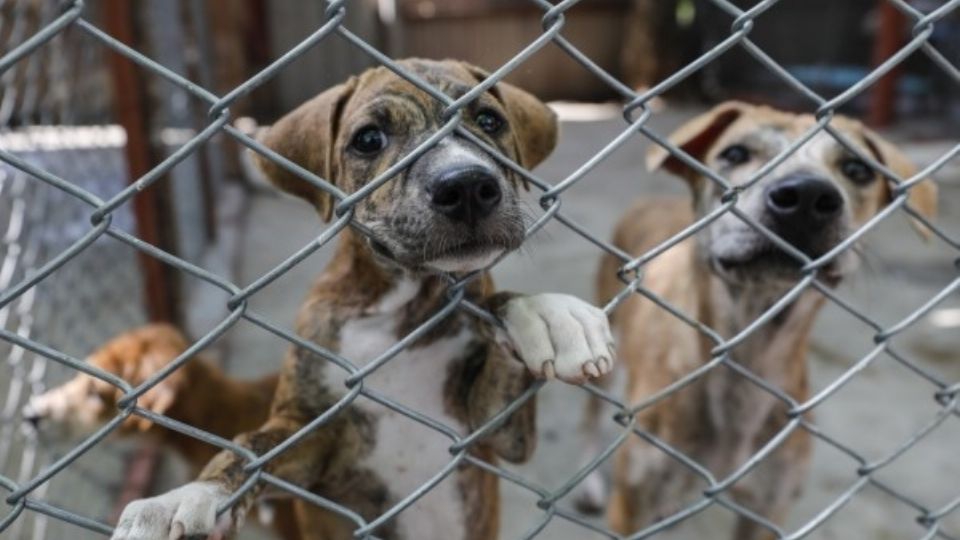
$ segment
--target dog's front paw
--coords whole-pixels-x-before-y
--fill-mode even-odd
[[[573,500],[575,508],[582,514],[590,516],[601,516],[606,507],[607,493],[607,485],[602,472],[597,469],[589,473],[578,486],[573,491]]]
[[[111,540],[173,540],[198,535],[206,536],[229,529],[229,513],[218,523],[216,515],[217,507],[229,497],[229,493],[218,485],[210,482],[193,482],[155,497],[134,501],[127,505],[123,511],[112,536]]]
[[[566,382],[578,384],[607,373],[612,369],[615,358],[613,342],[606,314],[594,306],[570,295],[549,293],[514,298],[505,303],[502,316],[510,346],[535,376],[550,378],[556,377]]]

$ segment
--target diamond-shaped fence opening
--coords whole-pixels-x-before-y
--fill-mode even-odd
[[[501,538],[638,538],[716,537],[721,526],[758,531],[771,538],[853,537],[960,538],[960,471],[951,457],[958,431],[958,383],[956,330],[960,241],[954,228],[923,216],[908,199],[924,178],[954,177],[959,144],[952,139],[922,159],[918,173],[906,178],[847,139],[835,121],[838,111],[859,107],[908,62],[921,62],[937,75],[935,93],[955,93],[959,80],[956,28],[960,2],[879,2],[877,12],[890,11],[906,26],[870,67],[811,82],[809,66],[788,66],[759,43],[777,39],[778,31],[760,33],[791,0],[671,2],[670,24],[679,24],[698,8],[711,17],[697,23],[701,49],[638,89],[588,53],[569,28],[589,9],[622,9],[624,3],[600,0],[528,1],[509,8],[540,19],[536,32],[462,96],[447,96],[388,55],[407,11],[442,20],[450,6],[428,2],[327,1],[320,24],[303,35],[282,37],[291,48],[265,55],[250,32],[259,68],[215,78],[209,61],[212,50],[224,47],[223,14],[199,0],[168,5],[70,1],[0,2],[0,382],[0,482],[7,507],[0,515],[0,532],[13,538],[62,538],[111,534],[119,503],[145,493],[137,457],[112,445],[110,435],[139,417],[164,431],[240,457],[247,479],[219,512],[267,489],[340,516],[358,538],[387,537],[400,516],[434,503],[464,469],[497,476],[504,492]],[[436,309],[364,366],[290,331],[294,313],[276,314],[266,299],[307,265],[328,257],[335,240],[348,233],[375,238],[353,215],[360,204],[437,144],[452,135],[468,139],[528,182],[525,253],[564,244],[584,256],[553,259],[505,281],[540,288],[544,283],[591,298],[597,257],[615,257],[621,283],[606,312],[640,297],[656,306],[658,317],[689,327],[683,338],[710,344],[710,353],[694,368],[636,400],[611,387],[538,382],[467,434],[418,409],[418,396],[401,399],[378,392],[371,381],[409,358],[401,354],[434,329],[464,315],[497,327],[496,316],[467,299],[480,273],[440,276],[448,286]],[[382,65],[430,95],[443,109],[437,130],[358,191],[350,193],[262,145],[234,109],[256,109],[277,79],[305,68],[304,56],[332,50],[358,65]],[[200,362],[199,357],[220,346],[248,330],[275,370],[286,346],[327,367],[329,379],[344,386],[303,428],[259,452],[144,404],[149,394]],[[813,259],[737,204],[816,136],[832,138],[889,181],[890,202],[834,247]],[[461,111],[507,77],[522,77],[537,56],[561,55],[577,75],[622,100],[621,123],[567,125],[569,136],[589,141],[533,173],[465,129]],[[808,129],[747,179],[736,184],[669,140],[675,117],[659,100],[699,78],[705,94],[717,93],[732,62],[758,72],[757,80],[813,117]],[[644,278],[651,263],[731,215],[755,232],[801,272],[752,319],[714,329],[672,299],[661,298]],[[241,276],[204,254],[217,226],[205,204],[223,199],[224,148],[240,148],[277,163],[335,199],[331,223],[305,231],[303,244],[273,253],[270,265]],[[443,460],[424,464],[411,455],[409,466],[424,471],[423,482],[410,492],[396,494],[377,512],[351,506],[352,497],[314,491],[269,469],[275,458],[304,440],[336,427],[360,403],[379,410],[409,436],[448,449]],[[637,186],[644,163],[634,157],[639,143],[665,148],[722,202],[643,253],[626,253],[609,241],[610,201],[662,189]],[[681,406],[686,396],[720,377],[781,413],[780,420],[730,463],[669,440],[647,420],[654,409]],[[62,449],[20,421],[25,400],[81,371],[118,389],[117,411],[106,423]],[[81,360],[97,345],[149,318],[179,319],[198,335],[167,365],[136,383]],[[634,513],[648,518],[627,531],[575,509],[576,490],[628,451],[640,454],[663,490]],[[750,359],[750,338],[777,326],[799,302],[824,302],[808,355],[814,367],[807,396],[794,395]],[[527,464],[511,465],[484,460],[476,450],[478,442],[535,401],[541,411],[539,447]],[[777,467],[784,448],[803,436],[812,439],[814,472],[798,480]],[[830,266],[849,250],[857,253],[875,280],[836,289]],[[905,218],[919,220],[930,241],[921,262],[903,257]],[[744,495],[749,484],[776,498],[781,483],[810,493],[769,516],[767,501]],[[582,431],[575,424],[587,399],[600,409],[598,425]],[[746,409],[727,418],[717,439],[731,438],[752,415]],[[955,217],[954,186],[944,181],[940,193],[945,216]],[[375,13],[385,38],[365,40]],[[165,304],[180,286],[191,292],[177,304]],[[199,316],[190,310],[211,301],[218,307]],[[329,56],[331,73],[342,71],[341,58]],[[139,27],[146,40],[131,40],[131,26]],[[636,1],[634,10],[652,9],[649,2]],[[197,176],[217,177],[210,183],[191,182]]]

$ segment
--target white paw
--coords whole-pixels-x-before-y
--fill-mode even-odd
[[[35,423],[48,416],[46,404],[43,398],[47,395],[32,396],[25,405],[21,408],[21,417],[25,420]]]
[[[607,489],[606,482],[601,471],[594,469],[574,490],[573,502],[578,511],[583,514],[592,516],[601,514],[606,506]]]
[[[503,319],[510,346],[535,376],[550,378],[556,377],[566,382],[578,384],[606,374],[614,367],[615,352],[606,314],[594,306],[570,295],[548,293],[528,296],[521,296],[508,301],[503,312]]]
[[[43,394],[31,396],[21,411],[23,419],[36,423],[47,419],[57,422],[63,422],[71,416],[79,416],[77,403],[85,403],[88,397],[86,388],[81,389],[82,393],[75,390],[76,383],[71,382],[47,391]]]
[[[216,514],[217,507],[229,497],[229,493],[218,485],[210,482],[193,482],[159,496],[130,502],[123,511],[111,539],[116,540],[174,540],[192,535],[208,535],[229,527],[229,512],[224,514],[224,519],[218,524]]]

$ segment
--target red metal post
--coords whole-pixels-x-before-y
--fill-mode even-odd
[[[146,85],[135,64],[111,49],[109,58],[114,94],[114,103],[117,120],[126,131],[126,154],[130,183],[149,171],[155,162],[150,143],[149,118],[146,106]],[[141,252],[139,258],[144,278],[144,300],[149,318],[154,321],[175,321],[176,307],[170,270],[158,260]],[[116,522],[125,506],[133,500],[144,497],[149,491],[158,462],[158,449],[149,443],[138,449],[126,464],[123,486],[113,509],[112,522]],[[136,224],[136,232],[139,238],[158,247],[163,247],[160,217],[161,211],[155,187],[136,195],[132,200]],[[104,0],[104,24],[107,32],[127,45],[136,46],[135,18],[132,3],[127,0]]]
[[[903,42],[904,15],[889,2],[881,0],[878,7],[879,14],[877,30],[874,42],[873,59],[873,65],[877,66],[899,50]],[[878,127],[889,125],[894,120],[896,99],[896,88],[900,72],[900,66],[893,69],[883,77],[874,85],[870,98],[869,123]]]
[[[111,49],[109,57],[114,93],[114,102],[117,119],[126,132],[126,153],[130,182],[134,181],[149,171],[154,162],[148,125],[144,82],[134,63]],[[140,261],[144,275],[144,298],[149,318],[154,321],[176,321],[175,297],[169,269],[158,260],[141,252]],[[155,185],[153,189],[149,189],[135,196],[132,202],[136,220],[138,238],[164,249],[160,225],[160,204]],[[104,0],[104,21],[106,30],[115,38],[128,45],[135,45],[135,21],[131,3],[127,0]]]

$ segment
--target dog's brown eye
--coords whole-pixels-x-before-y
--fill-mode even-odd
[[[866,184],[872,181],[875,177],[873,169],[862,160],[855,158],[849,158],[841,161],[841,172],[852,181],[857,184]]]
[[[379,152],[385,148],[387,144],[387,139],[385,133],[375,126],[368,126],[359,130],[353,137],[350,144],[351,149],[361,154],[370,155]]]
[[[720,158],[733,165],[738,165],[747,162],[750,158],[750,150],[743,145],[737,144],[729,147],[722,151],[720,155]]]
[[[478,113],[475,119],[476,124],[486,133],[493,135],[499,133],[502,129],[505,123],[502,117],[497,113],[486,108]]]

